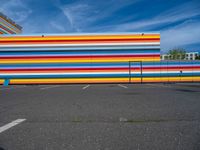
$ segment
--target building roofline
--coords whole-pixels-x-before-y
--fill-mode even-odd
[[[1,12],[0,13],[0,17],[1,17],[7,21],[11,24],[13,25],[20,30],[22,30],[22,27],[15,22],[11,19],[5,15]]]
[[[118,35],[122,34],[120,35],[126,34],[124,35],[139,34],[160,34],[160,32],[95,32],[91,33],[40,33],[24,34],[8,35],[2,35],[5,36],[68,36],[73,35],[71,36],[76,35],[74,36],[78,35],[77,36],[81,35],[85,36],[83,35],[116,35],[120,34]]]

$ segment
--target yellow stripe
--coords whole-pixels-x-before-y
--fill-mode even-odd
[[[179,78],[178,80],[179,77],[144,77],[142,78],[143,82],[169,82],[169,80],[172,81],[179,81]]]
[[[200,81],[200,77],[161,77],[157,78],[159,77],[155,77],[147,78],[146,77],[142,79],[144,83],[145,82],[182,82],[186,81],[191,82],[196,81]]]
[[[193,81],[191,80],[196,81],[200,81],[200,77],[182,77],[181,76],[180,81]]]
[[[140,83],[141,82],[141,78],[131,78],[131,83]]]
[[[62,83],[119,83],[119,82],[123,83],[127,83],[129,82],[129,78],[77,78],[69,78],[65,79],[10,79],[10,84],[45,84]],[[191,82],[193,81],[200,82],[200,77],[183,77],[182,76],[181,81],[179,77],[166,77],[156,78],[150,77],[152,78],[143,78],[142,81],[145,82],[167,82],[171,81],[178,82]],[[131,82],[134,83],[140,83],[141,81],[141,79],[139,78],[131,78]],[[4,80],[2,79],[0,79],[0,84],[3,84],[4,82]]]
[[[160,58],[143,58],[139,57],[141,58],[124,59],[120,58],[114,59],[115,58],[111,59],[78,59],[78,60],[73,59],[69,60],[71,59],[60,60],[62,59],[56,60],[0,60],[0,64],[4,64],[21,63],[28,63],[26,64],[35,63],[59,63],[74,62],[72,63],[77,62],[78,64],[78,62],[82,63],[80,62],[120,62],[137,61],[160,61]]]
[[[10,84],[38,84],[43,83],[43,84],[60,83],[109,83],[124,82],[128,82],[129,80],[129,78],[83,78],[79,79],[73,78],[75,79],[71,78],[66,78],[68,79],[12,79],[10,80]]]
[[[3,84],[4,82],[4,80],[2,79],[0,79],[0,84]]]
[[[196,77],[193,77],[193,81],[199,81],[200,83],[200,76]]]
[[[92,40],[101,40],[106,39],[104,40],[111,39],[150,39],[154,39],[160,38],[160,34],[150,35],[147,34],[147,35],[116,35],[97,35],[91,36],[93,35],[83,36],[79,35],[75,36],[64,36],[60,35],[56,36],[43,36],[45,37],[38,36],[28,37],[30,36],[19,37],[21,36],[6,37],[2,37],[1,36],[0,41],[16,41],[20,40],[27,41],[32,40],[30,41],[39,40],[43,41],[48,40]]]

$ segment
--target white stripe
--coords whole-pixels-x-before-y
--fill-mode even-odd
[[[124,88],[128,88],[128,87],[124,85],[118,84],[118,86]]]
[[[10,128],[19,124],[26,120],[27,119],[19,119],[15,120],[1,127],[0,128],[0,133],[4,132],[4,131],[9,129]]]
[[[134,45],[132,46],[137,45],[135,46],[140,45],[148,45],[152,46],[154,45],[158,45],[161,43],[159,42],[149,42],[147,43],[104,43],[92,44],[94,43],[86,44],[49,44],[51,43],[47,44],[31,44],[15,45],[0,45],[0,47],[35,47],[50,46],[50,47],[57,46],[76,46],[74,47],[79,46],[94,46],[92,45],[98,46],[102,46],[106,45],[104,46],[110,45],[108,46],[114,45],[112,46],[119,45]]]
[[[82,88],[83,90],[89,87],[91,85],[86,85],[88,86],[85,86]]]
[[[150,74],[155,74],[162,73],[160,74],[169,73],[180,73],[180,71],[152,71],[154,72],[150,71],[143,71],[142,74],[147,74],[152,73]],[[200,71],[186,71],[182,70],[182,73],[194,73],[192,72],[196,73],[200,73]],[[131,71],[132,74],[139,74],[142,72],[139,71],[135,72],[137,71]]]

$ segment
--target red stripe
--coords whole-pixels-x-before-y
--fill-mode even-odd
[[[95,56],[91,55],[87,56],[89,55],[81,56],[19,56],[15,57],[9,56],[1,56],[0,59],[34,59],[49,58],[103,58],[107,57],[105,58],[114,57],[160,57],[160,55],[158,54],[151,54],[149,55],[97,55]]]
[[[76,71],[91,70],[89,71],[96,70],[129,70],[129,67],[120,67],[116,68],[35,68],[21,69],[23,68],[15,69],[10,69],[4,68],[6,69],[0,69],[0,71]],[[142,70],[157,69],[165,69],[167,72],[167,68],[165,67],[143,67]],[[189,66],[191,67],[187,66],[189,67],[168,67],[168,69],[191,69],[194,67]],[[140,70],[140,67],[133,67],[132,65],[131,70]],[[199,70],[200,66],[196,66],[195,68],[197,69],[198,68]]]
[[[121,67],[119,68],[40,68],[34,69],[36,68],[24,69],[0,69],[0,71],[59,71],[57,70],[62,71],[68,71],[83,70],[115,70],[126,69],[130,69],[126,67]]]
[[[200,68],[200,66],[168,66],[164,67],[144,67],[142,68],[151,69],[183,69],[196,68]]]
[[[33,42],[57,42],[55,43],[60,42],[91,42],[89,41],[95,42],[102,41],[100,42],[109,41],[141,41],[156,40],[154,41],[158,40],[159,42],[160,38],[154,38],[138,39],[92,39],[92,38],[88,40],[89,39],[81,39],[81,40],[79,39],[75,40],[77,39],[71,40],[64,39],[54,40],[55,39],[49,40],[45,40],[45,38],[42,40],[32,40],[34,39],[28,40],[20,40],[8,41],[4,40],[6,41],[1,41],[0,43],[16,43],[20,42],[18,43],[24,42],[22,43]]]

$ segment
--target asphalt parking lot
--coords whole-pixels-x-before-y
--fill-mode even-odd
[[[0,86],[0,150],[34,150],[38,149],[43,150],[76,150],[80,149],[89,150],[141,150],[145,149],[152,150],[200,150],[200,83],[181,83],[177,84],[103,84],[45,85],[14,85],[6,87]]]

